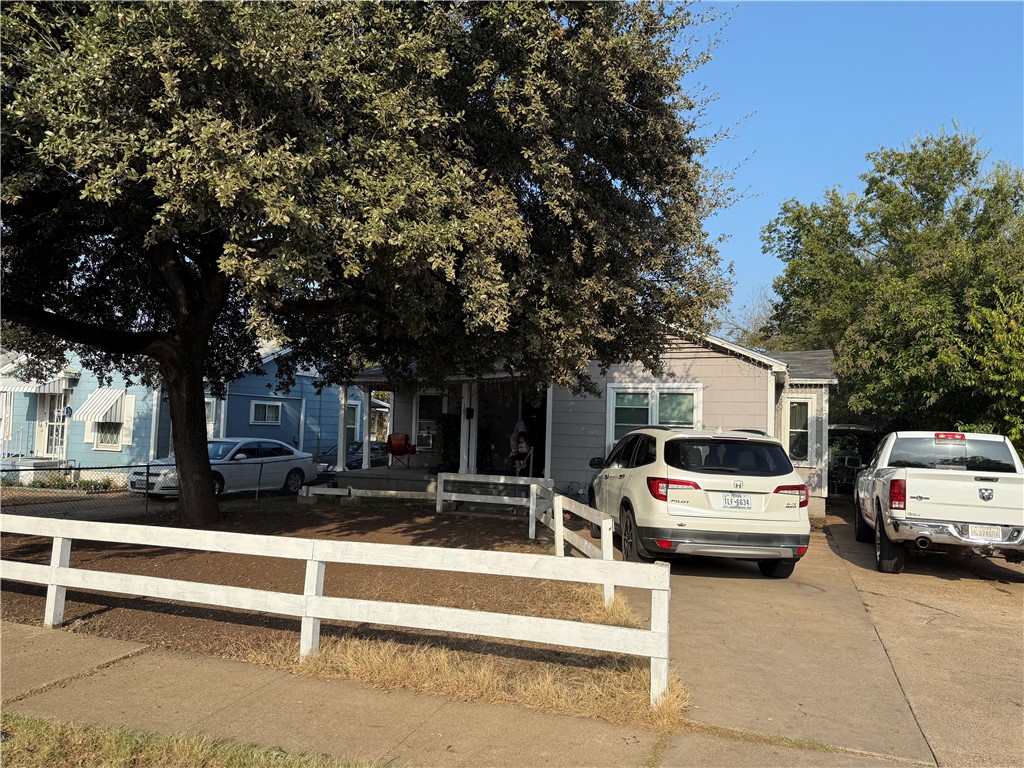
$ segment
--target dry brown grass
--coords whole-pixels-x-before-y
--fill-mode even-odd
[[[380,632],[368,637],[342,633],[323,640],[318,654],[300,661],[293,640],[250,652],[248,660],[310,677],[351,679],[382,690],[402,689],[450,696],[456,700],[522,706],[548,713],[600,718],[611,723],[632,725],[662,733],[678,730],[683,723],[682,714],[688,705],[688,694],[675,672],[671,671],[668,692],[656,708],[650,706],[650,671],[647,659],[596,652],[560,651],[540,646],[433,634],[412,643],[406,636],[395,640]],[[544,583],[538,589],[538,599],[560,619],[640,628],[640,622],[620,597],[609,608],[604,607],[600,589],[589,585],[555,585]]]
[[[6,737],[2,747],[2,763],[5,768],[90,768],[97,766],[112,768],[371,768],[373,764],[340,762],[328,758],[288,754],[278,750],[216,741],[196,736],[157,737],[117,728],[87,727],[3,713],[2,724]]]

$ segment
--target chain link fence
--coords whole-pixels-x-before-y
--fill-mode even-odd
[[[0,508],[6,513],[65,517],[75,519],[108,519],[169,511],[178,491],[178,479],[175,467],[163,464],[87,467],[65,466],[20,466],[7,464],[0,469]],[[269,460],[215,467],[211,481],[216,491],[233,497],[260,496],[272,492],[295,492],[301,483],[316,480],[300,470],[297,480],[294,462]]]

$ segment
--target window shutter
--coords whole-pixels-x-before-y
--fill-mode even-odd
[[[126,395],[123,397],[122,412],[122,427],[121,440],[122,446],[127,446],[132,444],[134,428],[135,402],[136,397],[132,395]]]
[[[88,421],[83,423],[85,427],[84,432],[84,443],[89,444],[94,444],[95,440],[95,435],[94,422]]]

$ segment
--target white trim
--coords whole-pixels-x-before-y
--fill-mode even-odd
[[[441,407],[440,414],[443,416],[447,411],[447,394],[436,390],[426,390],[416,392],[413,396],[412,420],[412,424],[410,432],[410,443],[416,446],[416,452],[436,452],[440,449],[434,445],[427,447],[419,445],[419,425],[420,397],[427,396],[439,397],[441,401]],[[438,431],[442,423],[438,419],[437,424]]]
[[[543,477],[548,480],[552,480],[552,439],[554,386],[550,383],[547,389],[545,439],[545,465],[543,469]]]
[[[148,459],[151,460],[155,459],[156,449],[158,437],[159,419],[161,400],[161,384],[157,383],[153,388],[151,392],[152,399],[151,428]]]
[[[657,424],[659,419],[659,402],[661,393],[679,393],[692,394],[694,398],[693,419],[693,429],[703,429],[703,383],[699,382],[675,383],[640,382],[636,383],[608,383],[606,391],[606,452],[617,442],[615,438],[615,394],[619,392],[628,393],[643,393],[649,395],[647,424]]]
[[[250,403],[250,410],[249,425],[278,425],[282,424],[283,406],[282,401],[278,400],[252,400]],[[278,410],[277,421],[272,421],[268,420],[264,421],[257,421],[255,418],[255,409],[257,405],[276,406]]]
[[[816,444],[815,426],[817,422],[817,409],[816,405],[817,399],[814,395],[801,395],[794,397],[788,394],[784,411],[784,420],[783,441],[786,451],[795,467],[812,468],[816,466],[818,460]],[[805,403],[807,407],[807,458],[801,459],[792,456],[790,452],[791,438],[791,425],[790,420],[791,406],[796,403]]]
[[[205,420],[207,436],[209,438],[215,438],[220,436],[215,434],[216,430],[217,414],[217,399],[212,396],[206,396],[204,399],[204,409],[207,404],[212,404],[211,420]]]

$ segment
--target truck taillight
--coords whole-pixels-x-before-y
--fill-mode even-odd
[[[891,479],[889,485],[889,509],[896,510],[906,510],[906,481],[903,479]]]
[[[794,495],[799,496],[799,507],[803,508],[808,506],[809,494],[807,486],[803,484],[795,485],[780,486],[775,489],[774,493]]]
[[[700,486],[695,482],[691,481],[652,477],[648,477],[647,482],[650,493],[655,498],[661,501],[667,501],[668,492],[671,488],[695,490],[700,490]]]

